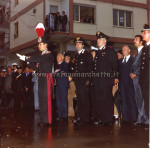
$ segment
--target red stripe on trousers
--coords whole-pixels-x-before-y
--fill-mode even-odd
[[[51,104],[52,106],[51,97],[51,80],[52,78],[50,74],[46,74],[47,80],[47,89],[48,103],[48,121],[50,125],[52,122],[52,108]]]

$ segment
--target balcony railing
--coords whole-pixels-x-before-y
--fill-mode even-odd
[[[59,20],[54,16],[57,14],[50,14],[46,16],[45,21],[46,34],[53,32],[60,32],[69,33],[70,29],[70,22],[68,21],[68,17],[66,22],[61,21],[63,20]]]

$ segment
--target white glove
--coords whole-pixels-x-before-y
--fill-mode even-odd
[[[25,61],[26,56],[22,55],[21,55],[17,53],[16,55],[21,59],[19,60]]]
[[[99,49],[93,46],[91,46],[91,50],[97,50]]]

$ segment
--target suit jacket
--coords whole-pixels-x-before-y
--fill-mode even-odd
[[[141,57],[143,48],[142,49],[138,54],[139,55],[135,54],[133,63],[132,68],[132,73],[134,73],[138,78],[140,73]]]
[[[62,24],[67,24],[67,18],[68,20],[67,15],[65,15],[61,17],[61,20]]]
[[[12,91],[14,91],[16,87],[16,77],[18,74],[17,70],[16,72],[13,72],[12,75],[12,81],[11,85]]]
[[[69,86],[68,75],[67,75],[69,71],[69,67],[68,63],[62,62],[61,64],[57,64],[57,66],[56,70],[59,69],[61,70],[57,72],[56,73],[56,77],[57,85],[61,85],[69,87],[67,86]]]
[[[15,95],[23,95],[24,97],[25,93],[25,78],[23,74],[18,74],[16,78],[16,84]]]
[[[148,84],[149,82],[149,67],[150,53],[150,45],[148,46],[143,48],[141,58],[140,74],[139,80],[140,84],[146,83],[144,84],[150,85]]]
[[[124,84],[124,85],[129,87],[133,87],[133,81],[130,76],[132,69],[132,67],[134,59],[131,55],[130,57],[126,64],[124,64],[122,63],[123,59],[119,60],[119,85]]]
[[[11,87],[12,79],[12,73],[8,74],[7,73],[5,80],[5,92],[8,93],[12,93]]]
[[[116,78],[118,64],[117,57],[116,53],[115,52],[112,48],[108,46],[104,46],[102,50],[100,50],[96,51],[96,53],[93,63],[93,72],[94,74],[92,84],[96,85],[107,84],[112,84],[113,86],[114,80],[115,76]]]

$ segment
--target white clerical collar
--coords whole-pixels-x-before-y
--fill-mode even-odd
[[[124,57],[122,62],[124,62],[125,58],[126,58],[126,61],[127,63],[130,57],[130,55],[129,55],[126,57]]]
[[[47,51],[47,49],[43,51],[42,54],[42,55],[46,53]]]
[[[150,41],[145,44],[148,46],[150,45]]]
[[[138,48],[138,55],[142,49],[144,46],[142,46]]]
[[[79,54],[84,53],[85,49],[81,49],[83,50],[78,51]]]

